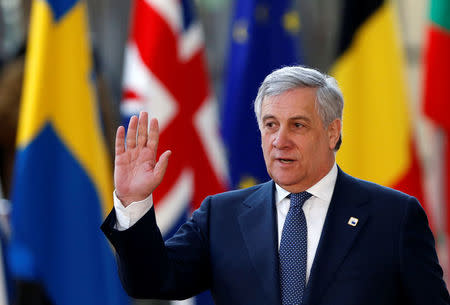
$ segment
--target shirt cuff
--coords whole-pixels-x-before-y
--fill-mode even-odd
[[[115,225],[115,229],[120,231],[124,231],[132,226],[150,210],[153,205],[152,194],[151,194],[146,198],[144,200],[133,202],[128,206],[124,207],[122,203],[118,198],[115,191],[113,193],[114,205],[117,221]]]

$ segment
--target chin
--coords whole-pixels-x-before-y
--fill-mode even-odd
[[[277,184],[284,188],[287,187],[292,186],[298,184],[298,181],[297,181],[293,179],[289,179],[283,178],[285,179],[273,179]]]
[[[297,171],[295,176],[286,174],[286,172],[277,172],[276,175],[270,175],[275,182],[276,183],[280,186],[287,190],[287,188],[291,188],[302,184],[302,181],[304,184],[304,177],[299,176]]]

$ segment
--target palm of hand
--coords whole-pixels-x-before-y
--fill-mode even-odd
[[[137,117],[132,117],[129,124],[125,147],[125,132],[123,127],[119,127],[116,138],[116,151],[114,177],[116,190],[116,194],[124,206],[127,206],[133,202],[143,200],[151,194],[161,182],[167,167],[170,150],[163,153],[157,163],[156,156],[159,134],[157,120],[152,118],[150,125],[150,132],[147,133],[148,116],[146,112],[142,112],[139,119],[139,124]]]

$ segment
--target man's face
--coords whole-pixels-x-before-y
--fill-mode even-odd
[[[276,96],[270,96],[263,99],[261,111],[261,124],[262,148],[267,169],[269,174],[275,182],[285,189],[291,192],[301,192],[312,186],[328,173],[334,163],[334,148],[340,133],[341,123],[338,118],[325,128],[322,121],[315,108],[316,88],[297,88]]]

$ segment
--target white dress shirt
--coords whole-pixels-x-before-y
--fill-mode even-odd
[[[320,238],[325,219],[334,189],[337,177],[337,166],[335,163],[330,171],[330,172],[314,185],[305,191],[313,195],[304,203],[303,208],[307,225],[307,264],[306,281],[308,281],[311,269],[314,259]],[[275,196],[278,225],[278,247],[280,247],[282,232],[286,217],[290,207],[290,199],[286,197],[291,193],[276,185],[276,192]]]
[[[308,282],[311,269],[321,234],[325,219],[334,189],[337,177],[337,165],[335,163],[327,175],[314,185],[307,190],[312,196],[304,202],[303,209],[307,224],[308,235],[307,242],[307,272],[306,277]],[[116,229],[121,231],[127,229],[136,223],[153,205],[152,197],[151,195],[142,201],[134,202],[127,207],[124,207],[114,192],[114,204],[117,220]],[[291,193],[276,185],[276,190],[275,194],[278,226],[278,248],[280,244],[284,224],[290,205],[290,199],[286,197]]]

